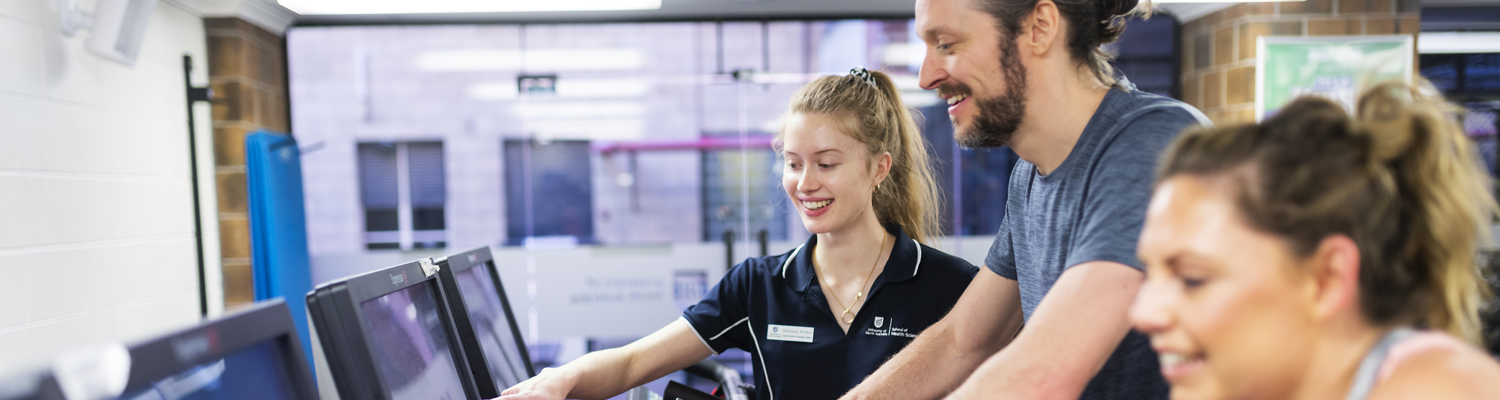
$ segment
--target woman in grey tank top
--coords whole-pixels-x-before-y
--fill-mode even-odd
[[[1229,399],[1500,398],[1500,364],[1476,347],[1480,336],[1478,309],[1486,297],[1473,252],[1497,209],[1469,141],[1452,121],[1447,104],[1425,95],[1431,92],[1399,84],[1382,84],[1359,97],[1357,117],[1332,101],[1310,97],[1298,99],[1261,123],[1184,132],[1164,156],[1137,252],[1147,267],[1147,278],[1130,313],[1135,328],[1150,336],[1174,399]]]

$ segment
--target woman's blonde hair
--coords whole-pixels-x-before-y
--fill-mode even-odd
[[[1456,108],[1441,99],[1428,84],[1385,83],[1365,91],[1358,100],[1356,116],[1351,117],[1343,107],[1323,98],[1305,97],[1286,105],[1279,114],[1261,123],[1194,131],[1182,134],[1168,150],[1158,175],[1158,182],[1175,174],[1239,175],[1238,207],[1252,226],[1285,238],[1297,255],[1310,256],[1325,237],[1335,234],[1348,235],[1360,250],[1359,288],[1361,313],[1376,326],[1412,325],[1445,331],[1480,345],[1479,310],[1489,294],[1476,262],[1477,246],[1488,237],[1488,226],[1498,207],[1488,192],[1488,178],[1455,117]]]
[[[889,152],[892,158],[889,176],[873,195],[873,205],[881,225],[898,225],[911,237],[924,244],[930,244],[939,234],[939,213],[940,199],[929,160],[928,147],[909,111],[901,100],[899,90],[886,74],[871,70],[869,80],[855,75],[821,77],[803,87],[792,97],[788,114],[815,114],[831,116],[840,122],[840,131],[866,145],[872,164],[878,154]],[[774,141],[779,152],[784,132],[778,132]]]

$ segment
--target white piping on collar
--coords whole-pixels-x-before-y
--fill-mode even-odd
[[[782,279],[785,279],[787,270],[792,262],[805,245],[804,244],[796,248],[786,260],[783,264],[783,268],[781,272]],[[911,238],[916,250],[916,261],[915,263],[912,277],[916,276],[919,270],[922,256],[921,243]]]
[[[797,256],[800,251],[806,244],[804,243],[803,245],[799,245],[791,254],[786,260],[783,265],[783,269],[781,273],[782,278],[785,279],[786,277],[786,272],[789,266],[792,262]]]
[[[916,249],[916,260],[912,277],[915,277],[919,269],[922,255],[921,244],[913,238],[912,240]]]

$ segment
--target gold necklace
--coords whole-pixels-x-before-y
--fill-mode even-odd
[[[886,236],[883,232],[881,245],[877,250],[877,256],[870,269],[869,273],[857,292],[856,297],[851,301],[851,305],[846,307],[838,300],[835,290],[824,282],[822,278],[821,268],[817,264],[816,257],[813,257],[814,264],[818,277],[819,282],[823,287],[828,288],[830,298],[834,300],[837,306],[845,308],[838,320],[844,325],[851,325],[854,319],[851,309],[859,303],[863,296],[863,291],[872,276],[875,269],[882,255],[886,241]]]

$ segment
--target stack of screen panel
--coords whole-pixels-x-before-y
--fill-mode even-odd
[[[207,322],[196,327],[168,334],[127,348],[123,346],[104,346],[99,349],[64,356],[51,368],[0,382],[0,400],[61,400],[78,398],[140,400],[315,400],[318,396],[287,304],[279,300],[272,300]]]
[[[427,258],[320,286],[307,296],[308,309],[339,397],[346,400],[470,400],[479,398],[474,386],[469,366],[445,301],[444,288],[437,283],[436,268]]]
[[[481,398],[497,398],[500,392],[533,376],[534,371],[515,316],[501,282],[499,273],[488,246],[452,255],[439,261],[438,279],[446,289],[447,299]]]
[[[200,326],[130,347],[130,373],[122,400],[274,399],[317,400],[316,389],[300,344],[300,340],[287,305],[279,300],[271,300],[241,312],[237,312]]]

